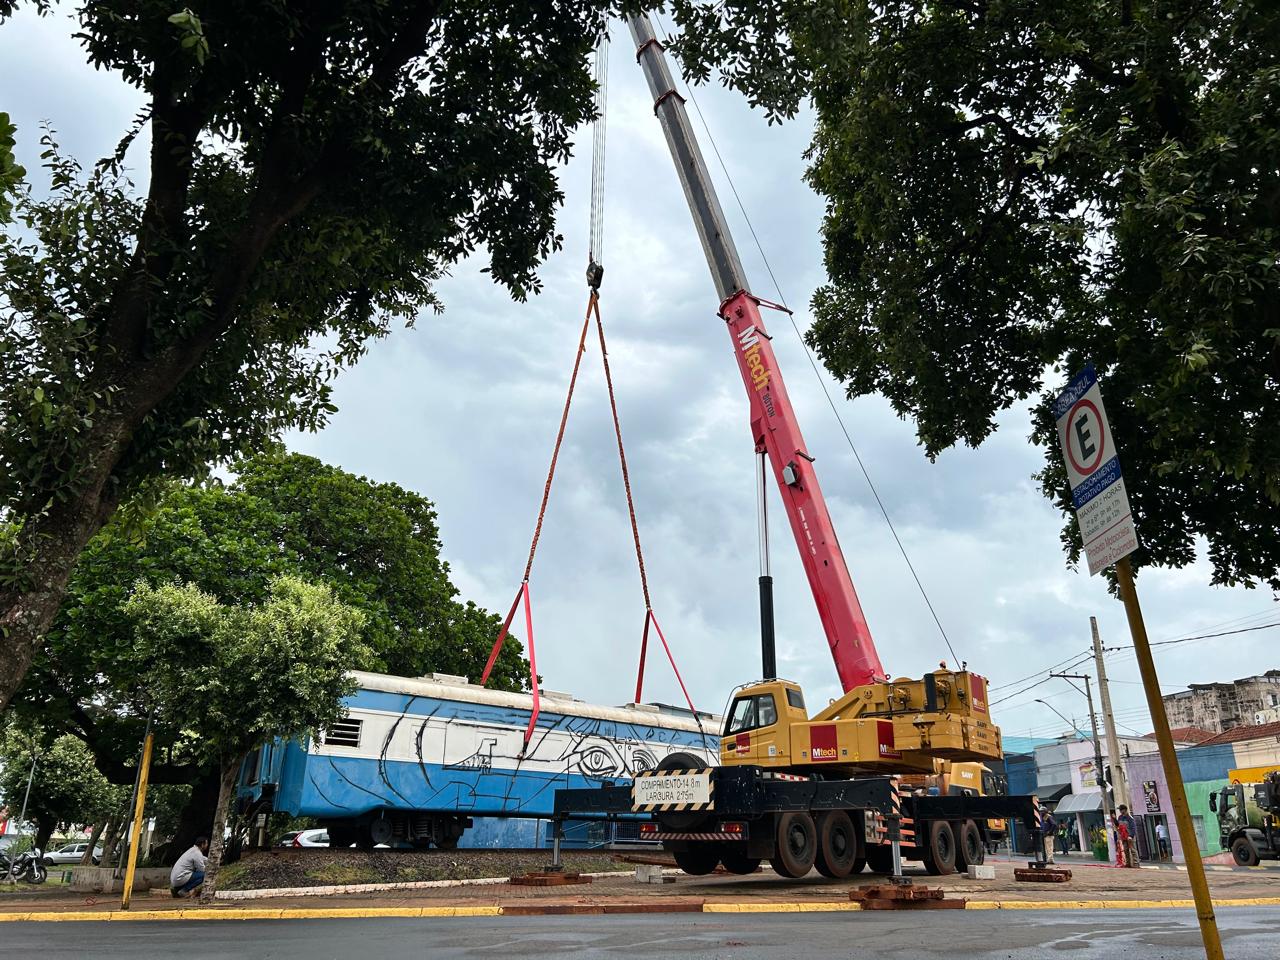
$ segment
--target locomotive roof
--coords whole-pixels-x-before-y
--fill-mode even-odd
[[[413,678],[358,671],[349,671],[360,689],[490,705],[520,710],[532,710],[533,699],[530,693],[514,693],[490,689],[468,682],[465,678],[437,674]],[[623,706],[611,706],[588,703],[566,694],[542,689],[539,709],[544,712],[699,732],[699,728],[692,715],[685,711],[680,714],[668,713],[651,704],[630,704]],[[712,736],[718,735],[722,717],[699,711],[705,731]]]

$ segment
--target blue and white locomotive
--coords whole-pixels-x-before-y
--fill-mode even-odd
[[[359,690],[346,700],[347,716],[316,737],[301,741],[275,741],[252,752],[242,767],[238,790],[241,810],[250,816],[275,810],[315,818],[328,830],[331,846],[398,844],[454,848],[474,817],[549,818],[556,788],[598,786],[652,768],[671,752],[693,753],[713,765],[718,760],[718,718],[640,704],[615,707],[588,704],[564,694],[542,691],[536,727],[526,751],[523,740],[533,705],[532,695],[489,690],[459,677],[436,674],[417,679],[353,671]]]

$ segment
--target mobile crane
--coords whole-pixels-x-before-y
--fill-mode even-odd
[[[878,872],[900,873],[901,858],[921,860],[930,873],[946,873],[984,858],[988,818],[1021,817],[1030,831],[1039,832],[1034,797],[989,797],[972,790],[930,792],[903,784],[901,777],[946,782],[950,762],[979,764],[1002,757],[999,729],[990,720],[986,679],[968,670],[941,668],[919,679],[890,679],[880,662],[759,309],[776,306],[752,294],[680,96],[647,15],[628,16],[628,23],[720,300],[719,315],[726,323],[750,405],[750,422],[755,449],[777,483],[844,693],[810,717],[799,685],[776,676],[771,585],[766,562],[760,577],[763,679],[735,690],[720,745],[720,767],[708,770],[693,754],[675,754],[636,776],[631,786],[557,791],[557,817],[654,815],[641,826],[641,836],[661,840],[687,874],[707,874],[722,863],[730,872],[751,873],[764,858],[783,876],[802,877],[814,867],[827,876],[842,877],[870,865]]]

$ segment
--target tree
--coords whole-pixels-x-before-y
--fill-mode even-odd
[[[131,784],[151,700],[138,675],[135,626],[125,607],[138,579],[154,587],[179,582],[193,585],[228,606],[252,606],[266,601],[273,579],[286,574],[332,587],[338,599],[365,614],[362,639],[369,649],[368,668],[412,676],[435,671],[478,677],[500,625],[500,618],[458,598],[441,551],[434,507],[428,499],[393,484],[375,483],[307,457],[274,450],[239,462],[228,484],[170,485],[153,509],[131,518],[127,509],[90,542],[72,576],[59,614],[12,707],[19,715],[50,730],[72,733],[89,747],[100,771],[115,784]],[[160,720],[154,727],[156,742],[151,777],[154,784],[189,784],[193,788],[175,833],[175,847],[186,848],[195,836],[208,832],[219,786],[219,771],[195,746],[182,724]],[[490,681],[498,689],[520,690],[527,684],[528,670],[519,642],[507,640]]]
[[[92,756],[82,742],[68,735],[52,737],[41,731],[32,732],[19,729],[9,722],[0,739],[0,791],[15,821],[21,810],[34,755],[35,771],[27,804],[27,819],[36,826],[35,845],[44,851],[50,838],[59,825],[102,823],[123,800],[121,788],[113,787],[95,768]]]
[[[572,129],[592,114],[589,54],[610,5],[589,0],[509,5],[481,1],[389,3],[378,0],[193,0],[182,10],[170,0],[82,0],[78,33],[90,62],[141,90],[149,101],[114,155],[85,174],[46,134],[44,160],[52,189],[44,198],[20,188],[13,201],[17,227],[0,238],[0,517],[15,525],[0,554],[0,709],[9,702],[54,616],[79,551],[123,503],[157,477],[193,477],[236,454],[259,448],[286,428],[315,429],[331,410],[328,380],[392,325],[437,305],[433,282],[454,263],[485,246],[491,275],[520,299],[538,286],[533,268],[558,244],[553,217],[561,197],[552,166],[568,157]],[[136,196],[122,170],[127,148],[145,128],[151,139],[145,198]],[[0,197],[13,196],[13,176],[8,125],[0,127]],[[13,12],[17,0],[0,0],[0,19]]]
[[[727,79],[780,116],[811,93],[818,117],[808,179],[827,200],[824,238],[829,283],[817,292],[810,342],[852,396],[881,392],[915,426],[930,458],[959,441],[976,446],[994,430],[997,413],[1023,401],[1034,401],[1033,439],[1046,451],[1041,486],[1068,517],[1062,537],[1073,563],[1081,552],[1048,403],[1066,377],[1091,360],[1102,377],[1142,545],[1135,562],[1180,566],[1193,560],[1197,536],[1207,539],[1215,583],[1280,586],[1280,540],[1274,535],[1280,492],[1280,278],[1280,68],[1280,6],[1256,0],[1106,4],[1083,0],[1002,3],[905,1],[858,3],[749,3],[699,11],[681,43],[696,61],[730,64]]]
[[[238,770],[250,749],[273,737],[299,737],[314,733],[345,715],[341,699],[356,689],[346,670],[368,654],[359,637],[365,619],[363,614],[337,601],[328,587],[310,585],[290,576],[273,580],[267,601],[252,607],[227,606],[192,585],[152,587],[140,582],[125,607],[137,631],[138,661],[143,684],[157,712],[187,730],[202,753],[218,764],[220,784],[205,882],[205,897],[213,897],[223,848],[223,835]]]

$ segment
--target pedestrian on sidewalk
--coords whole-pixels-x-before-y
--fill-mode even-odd
[[[1132,868],[1139,868],[1139,859],[1137,845],[1137,821],[1129,812],[1127,805],[1120,804],[1118,821],[1126,828],[1128,837],[1125,843],[1125,866]]]
[[[1162,860],[1171,859],[1171,850],[1168,830],[1163,820],[1157,822],[1156,827],[1156,833],[1160,850],[1160,856]]]
[[[1115,814],[1112,814],[1111,823],[1116,855],[1116,867],[1127,867],[1128,832],[1127,827],[1119,821]]]
[[[176,898],[182,898],[196,893],[202,885],[205,877],[206,857],[209,846],[209,838],[201,836],[194,843],[177,861],[172,868],[170,877],[171,895]]]
[[[1041,817],[1041,827],[1043,838],[1043,845],[1045,862],[1051,865],[1055,863],[1055,845],[1057,829],[1057,823],[1049,809],[1043,809]]]

